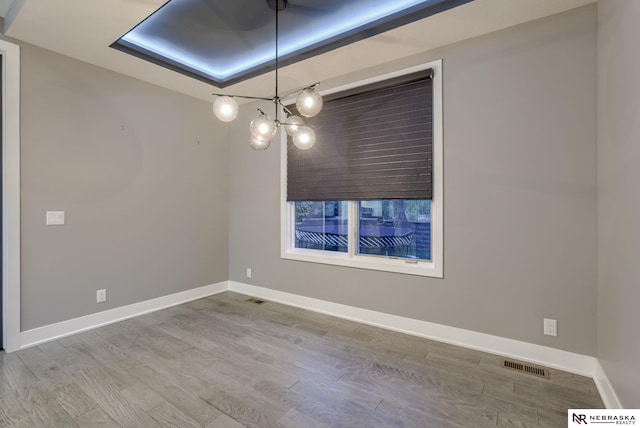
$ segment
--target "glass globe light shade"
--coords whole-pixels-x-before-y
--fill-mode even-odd
[[[260,112],[250,123],[250,133],[253,138],[260,141],[270,141],[275,135],[277,131],[277,127],[275,121],[272,120],[271,117]]]
[[[229,122],[234,120],[238,115],[239,108],[237,102],[234,98],[227,96],[217,96],[213,104],[213,112],[216,117],[220,120],[224,122]]]
[[[272,140],[262,140],[257,138],[251,137],[250,138],[250,147],[254,150],[259,151],[263,151],[269,148],[271,141]]]
[[[293,137],[297,134],[304,125],[304,122],[299,116],[291,115],[287,117],[284,127],[287,134]]]
[[[323,101],[321,95],[313,88],[307,88],[300,92],[296,100],[296,107],[299,113],[303,116],[308,117],[312,117],[317,115],[321,110],[323,105]]]
[[[298,148],[302,150],[306,150],[312,147],[316,140],[316,136],[314,131],[310,127],[302,126],[299,131],[293,138],[294,145]]]

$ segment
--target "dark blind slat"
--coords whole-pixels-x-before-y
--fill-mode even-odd
[[[429,77],[419,79],[358,94],[326,101],[321,113],[314,118],[305,119],[305,123],[313,127],[317,137],[315,146],[306,151],[296,149],[290,136],[288,139],[287,178],[287,201],[411,199],[432,199],[432,156],[433,104],[432,81]],[[431,76],[431,70],[426,70],[424,76]],[[288,107],[295,112],[295,106]]]

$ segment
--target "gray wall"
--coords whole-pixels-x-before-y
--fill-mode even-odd
[[[226,130],[211,118],[210,104],[22,43],[21,83],[22,267],[22,331],[28,329],[221,281],[228,280],[228,180]],[[66,226],[44,226],[46,210],[66,211]],[[96,305],[96,290],[106,288],[108,302]]]
[[[596,9],[593,5],[443,48],[399,63],[347,77],[344,81],[443,57],[444,76],[445,216],[445,276],[444,280],[284,260],[280,259],[279,174],[279,144],[262,153],[251,152],[247,142],[248,122],[255,113],[255,105],[243,108],[240,119],[230,126],[230,279],[306,296],[501,336],[589,355],[596,355],[596,66]],[[559,337],[542,336],[543,317],[558,319]],[[253,279],[245,278],[245,267],[253,268]]]
[[[640,39],[640,3],[632,1],[608,1],[598,2],[598,240],[598,356],[623,405],[628,408],[640,408],[640,371],[637,366],[640,359],[640,311],[638,307],[640,300],[640,206],[639,192],[640,178],[640,82],[640,59],[637,46]]]

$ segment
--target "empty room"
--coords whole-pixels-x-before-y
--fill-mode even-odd
[[[139,0],[0,0],[2,259],[0,305],[0,427],[558,427],[600,424],[635,425],[640,417],[640,236],[637,185],[640,181],[640,53],[640,2],[631,0]]]

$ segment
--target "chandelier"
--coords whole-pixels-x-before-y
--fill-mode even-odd
[[[278,91],[278,32],[279,28],[278,13],[287,7],[288,0],[267,0],[268,7],[276,12],[275,27],[275,94],[272,98],[236,95],[229,95],[214,93],[213,112],[218,119],[224,122],[230,122],[237,118],[239,109],[236,98],[271,101],[275,104],[274,119],[258,108],[258,114],[251,122],[249,127],[251,148],[260,151],[268,148],[279,127],[283,126],[287,134],[293,138],[294,145],[300,149],[305,150],[313,146],[316,138],[315,133],[311,127],[305,125],[302,118],[294,114],[285,106],[281,102]],[[316,116],[322,108],[323,102],[322,97],[316,90],[318,82],[302,89],[298,94],[296,100],[296,110],[301,116],[308,117]],[[287,115],[283,122],[279,121],[280,109],[284,110]]]

